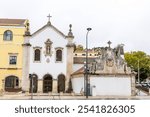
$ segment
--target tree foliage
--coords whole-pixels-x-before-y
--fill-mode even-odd
[[[77,45],[76,50],[79,51],[83,51],[84,49],[82,45]]]
[[[135,51],[133,52],[129,52],[125,53],[125,59],[129,67],[133,68],[135,72],[138,72],[138,60],[139,62],[140,76],[140,81],[142,81],[148,77],[150,76],[150,56],[145,53],[146,52],[139,51]],[[137,79],[138,75],[138,73],[136,76]]]

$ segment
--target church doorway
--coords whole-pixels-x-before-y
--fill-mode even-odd
[[[58,88],[58,93],[63,92],[65,92],[65,76],[62,74],[61,73],[58,77],[58,86],[57,90]]]
[[[43,93],[45,93],[52,92],[52,88],[53,84],[52,76],[47,74],[47,75],[44,76],[43,81]]]
[[[31,78],[30,81],[30,87],[29,91],[31,94],[32,90],[32,86],[33,88],[33,93],[37,93],[38,87],[38,76],[35,74],[32,75],[33,81]],[[33,82],[33,83],[32,84],[32,82]]]

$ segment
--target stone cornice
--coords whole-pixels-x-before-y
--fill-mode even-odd
[[[66,38],[74,38],[74,36],[73,36],[69,35],[71,36],[66,36]]]
[[[22,68],[13,67],[10,67],[6,68],[0,68],[2,70],[22,70]]]
[[[22,44],[22,46],[31,46],[31,44],[29,43],[24,43],[26,44]]]
[[[74,47],[76,45],[74,43],[70,43],[65,46],[67,47]]]
[[[115,76],[113,77],[120,76],[134,76],[136,74],[130,73],[131,74],[123,73],[88,73],[88,75],[97,76],[112,76],[110,77]],[[82,72],[77,72],[79,73],[74,73],[70,76],[83,75],[85,74]]]

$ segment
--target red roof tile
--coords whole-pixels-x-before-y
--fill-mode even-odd
[[[17,26],[15,25],[19,26],[23,26],[26,20],[27,19],[0,19],[0,26],[15,26],[13,25]]]

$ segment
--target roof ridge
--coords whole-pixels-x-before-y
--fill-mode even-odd
[[[70,75],[76,75],[77,74],[85,72],[84,71],[84,66],[83,66],[77,70]]]
[[[64,37],[65,37],[67,36],[63,33],[61,31],[51,24],[48,23],[46,24],[33,33],[31,36],[33,36],[38,33],[38,32],[42,30],[46,27],[51,27],[56,31],[62,35]]]

